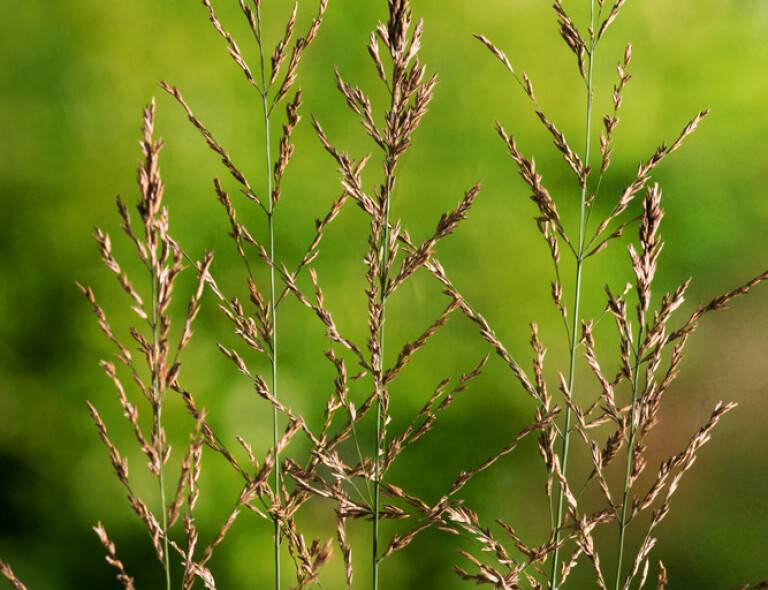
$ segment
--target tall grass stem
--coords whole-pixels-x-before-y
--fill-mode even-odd
[[[258,41],[261,76],[261,94],[262,100],[265,148],[265,172],[267,180],[267,190],[268,207],[267,211],[268,225],[269,255],[272,262],[270,266],[270,303],[271,325],[271,387],[273,396],[278,400],[278,341],[276,285],[275,260],[276,253],[275,240],[274,205],[271,150],[270,113],[268,101],[268,92],[262,31],[261,4],[257,4]],[[275,497],[280,503],[282,482],[279,451],[279,418],[277,409],[273,404],[273,437]],[[275,590],[281,590],[281,534],[279,517],[274,515],[274,568]]]
[[[584,265],[588,181],[586,174],[581,188],[580,203],[578,249],[576,261],[574,302],[569,350],[568,394],[573,398],[574,393],[576,356],[581,306],[581,294]],[[588,69],[586,91],[586,110],[584,166],[587,171],[590,165],[593,106],[593,77],[595,42],[594,33],[595,11],[594,0],[590,0],[590,23],[591,39],[588,57]],[[558,586],[559,549],[558,544],[560,539],[564,508],[565,490],[562,483],[559,487],[555,528],[555,547],[552,559],[551,582],[551,590],[557,590]],[[570,435],[572,415],[571,407],[566,404],[562,436],[561,467],[563,478],[567,477],[567,472],[570,448]]]

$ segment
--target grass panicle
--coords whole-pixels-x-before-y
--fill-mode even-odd
[[[414,17],[410,0],[387,0],[385,20],[374,26],[364,49],[378,88],[360,88],[336,68],[335,86],[375,154],[356,156],[341,148],[314,115],[312,123],[319,147],[340,177],[327,210],[307,232],[299,260],[286,260],[284,244],[297,241],[280,221],[280,204],[291,197],[283,182],[294,156],[304,100],[299,84],[300,66],[326,18],[328,0],[313,0],[310,15],[298,2],[288,5],[279,24],[265,19],[261,0],[240,0],[233,7],[248,28],[248,43],[238,42],[214,0],[201,0],[205,14],[236,67],[256,93],[264,154],[255,177],[234,159],[175,85],[160,83],[222,165],[223,177],[212,179],[213,194],[222,208],[241,271],[240,294],[228,293],[208,251],[195,260],[173,237],[159,162],[163,142],[155,138],[156,102],[144,108],[136,208],[117,198],[121,244],[100,228],[95,231],[99,254],[122,297],[132,326],[125,331],[112,328],[113,296],[104,308],[92,288],[77,283],[112,353],[99,363],[112,387],[134,450],[126,451],[118,427],[89,400],[86,406],[118,480],[158,562],[155,585],[171,590],[215,589],[217,560],[236,526],[255,528],[240,516],[250,514],[272,530],[272,550],[248,559],[268,561],[274,588],[391,588],[394,582],[383,565],[396,554],[418,551],[413,542],[423,535],[450,533],[458,546],[457,580],[504,590],[580,588],[585,578],[601,590],[670,587],[668,569],[654,553],[662,525],[685,478],[722,421],[737,405],[720,400],[682,446],[660,461],[649,443],[662,419],[662,405],[681,372],[687,346],[703,320],[768,281],[768,270],[691,310],[686,305],[691,278],[662,293],[664,200],[656,169],[687,141],[710,112],[699,109],[670,141],[663,142],[622,179],[613,165],[624,99],[632,80],[633,45],[622,45],[605,102],[602,43],[623,11],[625,0],[581,0],[583,12],[554,0],[553,19],[580,81],[573,105],[584,123],[574,144],[544,107],[551,89],[535,90],[533,79],[496,42],[481,34],[474,36],[518,88],[562,160],[571,189],[551,191],[531,154],[527,154],[508,124],[496,123],[496,132],[534,207],[536,229],[549,259],[545,267],[558,327],[563,329],[562,359],[548,352],[548,333],[535,321],[515,332],[530,344],[530,360],[518,359],[480,309],[462,294],[438,251],[477,207],[481,184],[472,184],[423,236],[413,236],[399,215],[401,203],[416,196],[402,172],[404,157],[419,148],[418,132],[437,89],[437,78],[421,60],[427,27]],[[495,450],[450,474],[437,494],[427,495],[418,474],[402,469],[412,448],[428,446],[437,458],[461,455],[431,435],[450,412],[473,403],[470,392],[495,361],[529,402],[518,426],[498,432]],[[256,430],[238,434],[218,430],[184,380],[183,362],[191,345],[220,353],[245,379],[271,419],[270,440],[260,450],[251,442]],[[542,463],[540,497],[525,498],[527,507],[541,501],[541,534],[508,519],[510,489],[494,489],[498,502],[480,507],[471,501],[486,472],[508,469],[504,459],[535,446]],[[364,240],[349,240],[340,256],[361,257],[366,310],[359,312],[357,331],[333,312],[351,301],[349,292],[326,289],[338,277],[321,275],[321,245],[345,209],[366,229]],[[322,405],[304,405],[321,387],[284,389],[291,369],[280,358],[293,344],[277,326],[290,298],[304,334],[321,333],[323,350],[301,362],[321,364],[332,373]],[[437,337],[463,321],[461,367],[430,376],[434,387],[417,391],[402,378]],[[218,519],[199,526],[197,507],[209,481],[201,476],[210,459],[225,465],[233,483]],[[418,276],[440,292],[430,319],[421,325],[399,314],[392,297],[409,299]],[[130,590],[140,586],[106,528],[100,521],[93,527],[117,586]],[[592,277],[607,249],[625,245],[628,283],[596,285]],[[193,327],[209,298],[236,343],[201,342]],[[170,412],[185,436],[174,454],[166,430]],[[8,564],[0,560],[0,574],[16,590],[27,589]],[[135,451],[145,459],[149,475],[129,471],[128,459]],[[257,211],[257,227],[244,223],[246,206]],[[590,309],[595,293],[603,293],[601,309]],[[401,342],[392,325],[409,328]],[[261,588],[264,582],[253,577],[241,583]],[[302,517],[313,518],[311,538]],[[616,181],[625,188],[606,195]],[[136,259],[125,265],[123,249]],[[765,582],[740,590],[768,588]]]
[[[141,146],[143,158],[138,171],[140,194],[136,207],[141,227],[139,231],[134,230],[133,216],[120,197],[117,204],[122,230],[148,274],[142,289],[122,269],[114,253],[110,236],[100,229],[96,229],[96,238],[104,264],[116,277],[139,324],[130,328],[129,335],[139,354],[137,359],[111,327],[91,288],[77,284],[91,306],[101,330],[115,348],[114,360],[102,360],[100,365],[115,388],[120,406],[141,451],[146,456],[148,469],[158,482],[157,508],[153,509],[135,490],[129,475],[128,461],[113,442],[105,422],[93,403],[88,402],[88,408],[102,441],[108,450],[116,477],[125,489],[132,509],[146,528],[163,569],[166,587],[192,588],[198,580],[212,584],[213,577],[206,565],[219,541],[213,541],[199,559],[194,555],[200,535],[195,524],[194,511],[199,495],[198,483],[201,467],[202,449],[214,436],[206,421],[204,410],[198,411],[189,435],[190,442],[176,471],[178,475],[174,491],[169,485],[171,451],[163,425],[163,411],[168,394],[182,392],[188,404],[195,405],[192,396],[181,388],[180,379],[183,353],[193,338],[193,325],[201,307],[205,284],[214,257],[207,252],[199,262],[192,262],[197,272],[192,293],[188,298],[181,328],[174,331],[173,298],[179,280],[185,270],[184,253],[170,234],[169,210],[164,203],[164,184],[159,173],[159,155],[164,143],[153,138],[156,108],[154,101],[144,110]],[[106,560],[117,572],[117,579],[124,588],[133,589],[134,581],[117,555],[115,546],[109,538],[103,525],[99,523],[94,529],[107,554]],[[139,408],[120,373],[125,374],[151,412],[151,427],[148,433],[139,417]],[[172,529],[183,518],[185,542],[174,540]],[[173,580],[174,562],[177,558],[182,573],[180,581]]]
[[[656,527],[668,515],[671,497],[721,418],[736,404],[719,402],[707,423],[694,435],[686,449],[662,463],[655,481],[646,492],[634,491],[648,463],[646,438],[655,426],[662,398],[677,376],[687,340],[704,314],[724,307],[767,279],[765,272],[706,305],[700,306],[680,328],[669,327],[675,312],[682,306],[690,280],[653,303],[652,288],[663,244],[658,233],[663,214],[660,186],[651,182],[655,168],[694,132],[709,111],[698,112],[670,144],[661,144],[650,157],[639,165],[635,176],[594,230],[590,223],[605,175],[609,172],[623,94],[630,80],[632,45],[628,44],[617,66],[618,80],[612,89],[612,111],[604,116],[599,144],[601,164],[596,174],[591,166],[596,55],[600,42],[621,12],[623,1],[607,6],[603,0],[589,0],[589,21],[581,30],[560,0],[555,0],[554,9],[562,39],[573,54],[586,91],[583,153],[576,152],[541,108],[527,73],[519,74],[505,52],[484,35],[475,35],[520,86],[574,176],[579,199],[578,231],[573,235],[531,158],[521,154],[515,138],[497,123],[497,129],[537,208],[537,225],[553,261],[552,299],[565,327],[569,354],[565,373],[559,372],[560,403],[553,402],[544,379],[544,347],[533,324],[535,388],[521,368],[513,371],[524,390],[538,401],[537,418],[559,406],[565,415],[560,425],[553,422],[539,438],[539,449],[547,474],[544,488],[548,497],[552,524],[548,540],[543,545],[528,546],[507,523],[498,522],[520,557],[513,558],[492,539],[498,568],[481,562],[471,554],[463,554],[478,568],[475,574],[458,567],[460,577],[499,588],[538,587],[554,590],[564,586],[575,567],[584,560],[590,564],[598,588],[628,589],[639,579],[642,587],[648,575]],[[597,354],[593,329],[597,321],[583,317],[584,267],[639,220],[639,245],[629,244],[629,256],[635,282],[616,295],[608,287],[606,312],[614,318],[620,343],[617,375],[606,374]],[[575,393],[577,361],[582,355],[601,392],[585,405]],[[573,436],[586,446],[593,462],[583,482],[568,471]],[[651,520],[628,570],[625,566],[628,527],[647,511]],[[597,487],[606,507],[599,510],[581,508],[579,498],[589,485]],[[623,486],[613,490],[608,470],[623,451],[625,456]],[[492,533],[472,517],[463,524],[473,532],[487,552]],[[594,532],[611,523],[618,527],[618,544],[601,546]],[[573,256],[575,275],[571,285],[564,284],[560,258],[563,250]],[[639,217],[624,219],[634,201],[645,192]],[[659,588],[666,587],[667,572],[659,563]],[[574,295],[571,311],[564,303],[564,294],[569,287]],[[615,576],[606,574],[604,563],[614,560]],[[634,313],[629,312],[634,291]],[[624,388],[629,402],[621,401]]]
[[[317,36],[329,1],[320,0],[316,15],[304,36],[295,38],[298,7],[296,3],[289,15],[281,38],[271,53],[267,45],[261,1],[254,2],[253,6],[242,0],[239,7],[247,21],[257,45],[259,61],[257,74],[248,64],[236,41],[220,21],[210,0],[202,0],[212,26],[225,41],[231,57],[257,92],[262,110],[264,153],[264,193],[259,197],[244,173],[236,167],[224,149],[195,115],[177,88],[163,83],[163,87],[179,102],[191,122],[200,132],[211,149],[216,152],[246,197],[257,204],[264,214],[267,228],[267,244],[265,250],[253,239],[252,234],[238,222],[235,209],[218,178],[213,182],[219,201],[224,205],[232,227],[232,236],[247,273],[248,295],[256,310],[252,316],[237,299],[226,300],[218,287],[223,309],[250,350],[268,357],[270,395],[277,402],[279,392],[278,311],[279,304],[276,265],[278,244],[276,214],[281,195],[282,179],[294,152],[291,137],[300,119],[299,112],[302,100],[301,89],[295,90],[292,101],[287,99],[296,86],[298,69],[305,51]],[[295,523],[289,518],[284,523],[282,470],[280,454],[281,434],[280,412],[276,403],[272,408],[273,483],[270,498],[274,532],[274,587],[278,590],[282,587],[282,539],[284,528],[288,536],[289,550],[295,558],[302,540],[295,535]],[[246,244],[257,247],[256,258],[263,258],[269,271],[269,283],[265,295],[259,290],[252,265],[254,256],[246,252]],[[274,150],[272,132],[275,108],[286,103],[286,115],[276,156]],[[232,359],[236,353],[224,349],[224,353]]]

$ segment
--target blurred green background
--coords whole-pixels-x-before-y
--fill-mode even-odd
[[[113,234],[118,258],[136,273],[129,244],[119,237],[113,196],[134,200],[141,106],[157,94],[159,134],[167,140],[161,161],[175,236],[195,256],[210,247],[217,252],[216,272],[227,291],[242,294],[242,273],[226,233],[228,224],[214,197],[210,179],[225,172],[157,82],[177,83],[199,116],[261,187],[262,138],[257,97],[230,60],[199,2],[173,0],[4,2],[0,78],[0,207],[0,554],[34,590],[115,587],[90,526],[102,519],[140,588],[159,587],[160,569],[153,564],[145,534],[130,512],[85,410],[86,398],[99,406],[121,448],[132,448],[112,390],[96,363],[111,352],[73,284],[76,279],[91,284],[118,330],[128,326],[127,302],[100,263],[91,235],[96,224]],[[550,262],[532,221],[534,209],[492,126],[498,118],[536,161],[572,228],[578,201],[568,172],[520,91],[470,35],[482,31],[533,77],[539,101],[575,145],[581,145],[584,100],[572,57],[559,39],[549,2],[413,0],[414,12],[426,20],[423,60],[441,75],[435,101],[402,165],[394,212],[415,237],[424,237],[443,213],[478,179],[485,186],[468,220],[440,249],[440,258],[468,300],[484,313],[513,353],[528,364],[528,321],[541,324],[552,388],[566,362],[562,328],[549,300]],[[762,0],[630,1],[600,51],[596,72],[598,114],[608,109],[615,65],[627,39],[634,43],[634,58],[615,153],[601,208],[630,180],[639,161],[676,134],[695,111],[710,106],[714,112],[684,149],[663,163],[656,176],[665,194],[664,250],[656,294],[694,275],[686,310],[766,268],[768,257],[768,5]],[[738,401],[740,408],[726,419],[679,491],[655,553],[670,569],[673,589],[729,588],[768,576],[768,464],[766,376],[768,293],[765,289],[703,323],[651,441],[652,468],[683,445],[719,399]],[[324,28],[300,68],[305,100],[296,156],[289,169],[277,222],[279,253],[293,265],[311,236],[312,224],[339,191],[335,167],[314,137],[307,116],[314,112],[334,142],[358,157],[374,149],[336,91],[332,66],[367,90],[380,110],[385,101],[364,47],[370,32],[385,11],[385,0],[331,0]],[[458,470],[497,449],[530,417],[531,407],[507,370],[494,358],[484,376],[454,405],[430,437],[407,454],[390,476],[434,500]],[[270,439],[270,412],[213,346],[216,341],[235,342],[225,320],[209,298],[185,362],[185,380],[228,441],[240,432],[262,451]],[[330,230],[317,265],[329,304],[344,332],[362,343],[365,331],[363,280],[366,224],[360,212],[349,206]],[[548,518],[541,494],[541,467],[530,443],[473,484],[465,494],[486,518],[503,516],[538,543]],[[332,386],[332,367],[321,357],[325,344],[319,324],[291,299],[281,311],[281,386],[284,398],[315,420]],[[440,378],[469,369],[485,350],[471,325],[458,318],[418,356],[392,391],[396,426],[423,401]],[[271,580],[270,526],[246,515],[212,562],[221,589],[261,588]],[[383,566],[383,588],[461,588],[451,569],[459,542],[430,532]],[[428,324],[445,301],[429,277],[421,274],[393,300],[388,318],[389,353]],[[199,521],[210,536],[237,496],[237,481],[216,456],[206,454]],[[604,304],[602,284],[621,288],[630,273],[624,244],[617,244],[587,267],[585,316],[596,317]],[[219,0],[220,16],[253,61],[254,48],[233,0]],[[265,0],[270,45],[280,36],[290,2]],[[352,528],[360,587],[368,576],[366,524]],[[173,401],[166,414],[177,457],[189,419]],[[329,533],[328,506],[312,505],[302,517],[308,531]],[[139,488],[152,495],[139,454],[127,450]],[[239,200],[241,217],[263,236],[259,215]],[[342,569],[337,561],[326,571],[325,588],[340,588]],[[605,329],[602,362],[615,367],[615,347]],[[578,388],[592,394],[595,386],[582,366]],[[301,0],[301,29],[316,8]],[[565,2],[583,17],[586,0]],[[372,165],[365,179],[373,183],[378,168]]]

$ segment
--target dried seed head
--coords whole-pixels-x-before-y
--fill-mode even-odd
[[[504,52],[493,44],[489,39],[482,35],[475,34],[474,37],[489,49],[489,50],[507,69],[510,73],[515,74],[514,69]]]

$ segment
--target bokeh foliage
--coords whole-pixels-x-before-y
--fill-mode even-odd
[[[152,587],[161,572],[145,568],[150,547],[132,517],[85,411],[85,398],[103,408],[117,439],[129,443],[110,387],[95,362],[109,353],[73,283],[75,278],[92,284],[117,327],[127,326],[128,308],[109,274],[102,271],[91,235],[95,224],[117,233],[113,194],[133,200],[140,108],[153,94],[159,97],[159,129],[167,144],[161,160],[176,238],[197,256],[207,247],[217,251],[216,273],[230,290],[239,288],[241,275],[210,180],[223,172],[169,97],[160,95],[160,78],[180,86],[200,117],[258,180],[262,150],[258,98],[229,59],[199,3],[168,0],[32,2],[5,5],[0,76],[0,210],[4,221],[0,245],[0,553],[34,589],[107,588],[111,578],[90,525],[102,519],[141,586]],[[527,360],[528,321],[541,324],[551,374],[564,363],[565,345],[548,293],[551,266],[531,219],[535,213],[492,125],[498,117],[536,160],[569,220],[579,204],[567,171],[521,93],[470,35],[479,31],[494,39],[534,79],[541,104],[569,137],[581,136],[583,93],[547,2],[413,0],[414,12],[426,20],[424,60],[441,75],[436,99],[404,163],[393,207],[413,234],[420,237],[478,179],[485,186],[467,223],[441,248],[440,257],[469,301],[484,313],[514,354]],[[615,64],[628,38],[634,43],[634,61],[606,197],[617,192],[659,142],[672,138],[694,111],[710,106],[714,112],[691,141],[659,168],[666,210],[660,289],[695,275],[689,301],[703,300],[763,269],[768,261],[768,7],[762,0],[631,1],[597,57],[598,113],[608,107]],[[678,450],[719,398],[741,403],[704,451],[665,523],[658,553],[670,570],[674,588],[725,588],[765,576],[768,473],[768,444],[765,439],[768,296],[763,289],[724,314],[705,320],[653,440],[660,458]],[[277,244],[287,261],[296,261],[311,236],[312,222],[339,192],[335,168],[313,135],[307,116],[314,112],[335,142],[359,155],[372,150],[335,89],[332,67],[337,65],[349,81],[377,88],[364,43],[384,8],[384,1],[331,0],[327,21],[301,68],[305,118],[297,133],[298,150],[284,188]],[[485,455],[530,417],[530,407],[502,365],[493,360],[489,372],[455,405],[427,442],[413,451],[393,478],[408,478],[423,493],[438,493],[458,467]],[[271,413],[216,350],[214,342],[231,340],[226,323],[209,298],[186,360],[186,382],[225,434],[243,433],[258,446],[269,445]],[[322,248],[318,267],[330,307],[351,337],[364,334],[363,258],[366,226],[352,206],[338,219]],[[312,414],[331,390],[332,372],[321,356],[324,343],[319,325],[292,300],[283,311],[282,392],[293,405]],[[526,446],[482,478],[468,493],[477,506],[533,530],[546,514],[541,500],[541,474],[533,446]],[[485,350],[470,325],[458,320],[425,351],[393,396],[393,406],[414,408],[450,367],[467,370]],[[270,526],[253,519],[241,522],[213,565],[226,589],[260,586],[270,575]],[[385,566],[386,588],[459,588],[450,568],[456,543],[434,533]],[[440,305],[434,285],[425,277],[392,302],[390,336],[395,343],[416,335]],[[234,476],[212,455],[203,473],[202,525],[213,526],[230,506],[236,492]],[[623,285],[631,268],[620,246],[588,268],[585,315],[597,316],[603,304],[602,284]],[[220,2],[220,11],[250,49],[234,2]],[[172,432],[189,426],[182,408],[176,404],[166,414]],[[304,516],[309,529],[323,529],[325,517],[321,508]],[[283,20],[290,3],[264,0],[268,11]],[[135,474],[142,459],[132,454]]]

